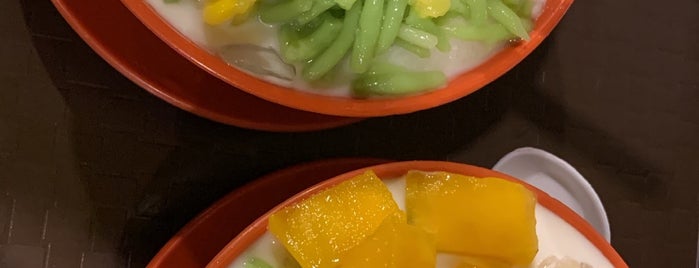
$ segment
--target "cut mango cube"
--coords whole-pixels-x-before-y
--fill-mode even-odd
[[[304,268],[312,268],[335,267],[341,255],[356,246],[363,240],[375,232],[387,216],[399,211],[398,207],[386,185],[373,173],[373,172],[370,171],[314,195],[309,198],[298,203],[284,208],[270,216],[269,223],[269,230],[285,247],[299,263]]]
[[[345,268],[363,267],[370,268],[401,268],[405,267],[420,268],[431,268],[435,267],[436,261],[436,254],[434,238],[421,229],[407,224],[405,214],[401,211],[387,217],[375,233],[368,237],[358,245],[344,254],[340,259],[338,267]]]
[[[535,195],[520,184],[497,178],[478,178],[443,172],[430,173],[411,171],[406,176],[406,205],[408,222],[422,228],[436,237],[437,251],[443,251],[462,255],[487,257],[499,259],[515,265],[529,265],[539,249],[535,226],[536,222],[534,212],[536,201]]]
[[[454,268],[512,268],[511,264],[501,260],[492,258],[482,257],[471,257],[465,256],[461,258],[460,263]]]
[[[233,22],[239,24],[246,18],[253,9],[256,0],[211,0],[206,2],[202,12],[204,21],[209,25],[218,25],[230,20],[233,19]]]

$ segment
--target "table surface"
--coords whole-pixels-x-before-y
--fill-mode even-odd
[[[259,176],[293,164],[332,157],[376,157],[396,159],[434,159],[455,161],[490,167],[505,153],[522,146],[539,147],[560,156],[579,169],[599,193],[609,215],[613,245],[632,267],[690,267],[696,263],[699,168],[699,2],[695,0],[676,0],[661,8],[652,0],[626,1],[578,0],[554,32],[531,56],[501,78],[472,95],[442,107],[408,115],[372,119],[342,128],[316,132],[283,134],[254,131],[218,124],[181,111],[141,90],[104,62],[70,29],[48,1],[0,1],[0,165],[0,267],[142,267],[181,226],[222,195]]]

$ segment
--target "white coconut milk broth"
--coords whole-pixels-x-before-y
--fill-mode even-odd
[[[355,76],[349,71],[347,58],[337,66],[338,70],[325,81],[312,85],[305,81],[300,74],[301,66],[292,66],[284,63],[275,51],[279,51],[279,42],[277,36],[278,26],[266,24],[253,17],[241,25],[230,25],[210,26],[204,23],[201,12],[201,0],[182,0],[176,3],[166,3],[162,0],[146,0],[160,15],[182,34],[211,53],[216,54],[239,69],[273,83],[319,94],[338,96],[350,96],[349,84]],[[452,50],[446,53],[433,49],[429,58],[421,58],[401,48],[394,46],[378,58],[412,70],[442,70],[448,78],[452,78],[479,65],[503,48],[504,42],[491,44],[480,42],[451,39]],[[534,7],[534,17],[538,16],[545,0],[534,0],[538,2]],[[253,47],[266,48],[262,53],[250,53]]]
[[[535,268],[545,259],[550,256],[556,256],[560,258],[569,257],[597,268],[613,267],[600,251],[580,233],[574,228],[547,208],[537,204],[535,208],[536,228],[539,250],[532,263],[529,267]],[[250,257],[257,257],[267,262],[274,267],[283,267],[283,259],[289,255],[269,231],[262,235],[251,247],[241,254],[238,259],[227,267],[232,268],[243,268],[245,260]],[[405,210],[405,178],[384,180],[401,210]],[[458,264],[458,257],[443,253],[437,253],[437,267],[451,268]]]

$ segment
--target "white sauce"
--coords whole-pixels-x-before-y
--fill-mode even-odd
[[[534,268],[549,256],[556,256],[560,258],[569,257],[597,268],[614,267],[596,247],[571,225],[543,206],[537,204],[535,208],[536,228],[539,250],[532,263],[529,267]],[[235,261],[227,267],[234,268],[244,268],[243,264],[246,258],[253,256],[263,259],[274,267],[281,267],[281,261],[283,254],[279,252],[282,247],[268,231],[262,236]],[[384,180],[401,210],[405,210],[405,179]],[[454,258],[446,254],[438,253],[436,267],[453,267],[457,264]]]
[[[273,73],[277,75],[262,75],[263,79],[273,83],[297,89],[325,95],[338,96],[350,96],[349,84],[353,77],[348,69],[347,58],[339,66],[341,75],[333,77],[331,83],[311,85],[300,76],[300,66],[293,67],[283,63],[279,57],[270,53],[259,57],[251,57],[249,51],[226,48],[232,45],[250,44],[279,51],[279,44],[277,36],[277,26],[265,24],[256,19],[251,19],[241,25],[233,26],[226,24],[214,27],[204,24],[198,0],[182,0],[178,3],[167,4],[162,0],[146,0],[156,11],[178,31],[201,47],[213,54],[217,54],[233,65],[246,72],[260,77],[254,73]],[[395,46],[379,57],[384,59],[389,58],[389,62],[414,70],[441,70],[451,79],[459,74],[474,68],[489,58],[503,47],[505,43],[489,44],[480,42],[456,40],[451,40],[452,50],[445,54],[433,48],[430,58],[424,59]],[[533,16],[538,17],[546,0],[534,0]],[[240,64],[235,61],[240,57],[246,57],[250,64]]]
[[[545,6],[546,0],[534,0],[534,4],[532,8],[532,18],[538,18],[541,14],[542,13]]]

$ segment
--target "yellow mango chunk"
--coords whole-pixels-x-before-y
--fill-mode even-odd
[[[205,3],[203,10],[203,18],[206,23],[210,25],[218,25],[223,23],[232,19],[234,23],[240,23],[247,18],[254,5],[257,0],[212,0]]]
[[[412,171],[406,175],[406,205],[408,222],[422,228],[436,237],[437,251],[443,251],[461,255],[480,256],[499,259],[515,265],[529,265],[538,251],[538,242],[535,228],[536,222],[534,212],[536,201],[535,195],[520,184],[497,178],[478,178],[443,172],[428,173]]]
[[[375,232],[387,216],[399,211],[398,207],[386,186],[373,172],[370,171],[314,195],[305,200],[282,209],[270,216],[269,223],[269,230],[285,247],[303,268],[312,268],[335,267],[341,255],[345,252],[356,246],[367,237]]]
[[[458,265],[454,268],[512,268],[512,265],[508,263],[498,259],[483,257],[474,257],[462,256]]]
[[[434,238],[421,229],[407,224],[405,214],[401,211],[387,217],[374,234],[368,237],[355,247],[343,254],[340,260],[338,267],[343,268],[366,267],[364,268],[402,268],[406,267],[419,268],[434,268],[436,263],[436,252],[434,242]]]
[[[445,15],[449,11],[451,4],[451,0],[415,0],[412,4],[412,9],[413,7],[420,17],[430,17],[434,18],[439,17]]]

